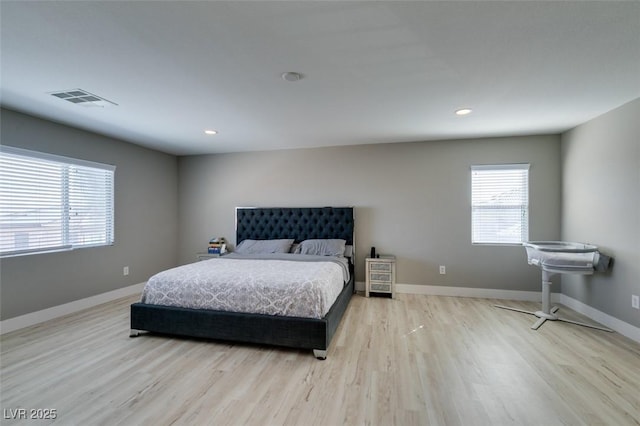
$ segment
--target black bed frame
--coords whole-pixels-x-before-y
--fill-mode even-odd
[[[306,239],[329,238],[345,239],[353,248],[350,264],[350,280],[324,318],[318,319],[267,315],[183,308],[136,303],[131,305],[131,337],[137,337],[140,331],[144,331],[192,337],[224,340],[247,343],[264,344],[304,349],[312,349],[316,358],[325,360],[328,348],[355,289],[353,259],[355,259],[354,228],[354,214],[352,207],[325,207],[321,208],[236,208],[236,243],[249,239],[293,238],[297,243]]]

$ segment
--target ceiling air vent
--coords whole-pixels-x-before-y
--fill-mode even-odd
[[[96,95],[81,89],[70,89],[70,90],[51,92],[51,95],[69,102],[87,107],[96,107],[117,106],[118,104]]]

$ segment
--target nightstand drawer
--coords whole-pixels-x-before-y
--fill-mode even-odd
[[[391,270],[391,263],[387,262],[371,262],[370,265],[370,271],[385,271],[390,272]]]
[[[391,292],[391,283],[387,284],[375,283],[371,283],[370,287],[372,287],[370,291],[377,292]]]
[[[371,281],[379,281],[386,282],[390,283],[391,281],[391,273],[389,273],[371,272],[370,277]]]

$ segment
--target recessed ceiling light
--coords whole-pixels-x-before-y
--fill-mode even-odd
[[[290,82],[295,82],[301,80],[303,76],[299,73],[295,72],[286,72],[281,75],[281,76],[283,80]]]
[[[472,109],[468,108],[463,108],[455,111],[455,114],[461,116],[467,115],[471,113],[472,111]]]
[[[208,129],[204,131],[205,134],[210,135],[215,135],[219,132],[216,131],[218,130]]]

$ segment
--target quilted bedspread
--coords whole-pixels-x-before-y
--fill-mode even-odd
[[[232,254],[226,256],[198,262],[166,270],[151,277],[146,284],[142,296],[142,303],[190,308],[310,318],[323,318],[349,279],[347,262],[345,258],[321,256],[286,254],[253,256]]]

